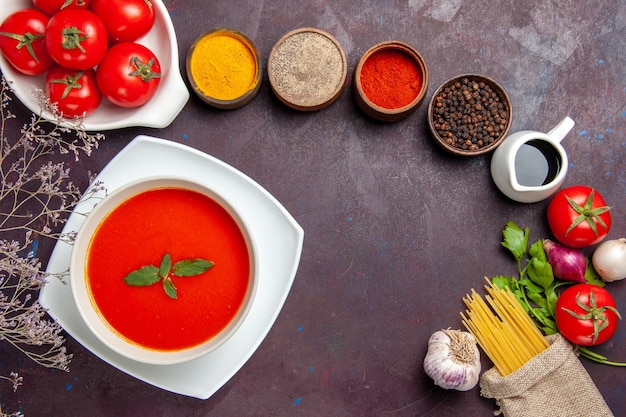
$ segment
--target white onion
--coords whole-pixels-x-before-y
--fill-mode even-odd
[[[604,242],[599,246],[595,250],[592,257],[592,262],[596,271],[605,282],[612,282],[626,278],[626,238],[619,238],[621,239],[609,240]]]

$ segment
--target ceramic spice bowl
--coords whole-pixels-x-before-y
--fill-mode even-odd
[[[293,109],[304,111],[315,111],[327,107],[338,99],[341,94],[347,78],[347,60],[343,49],[337,40],[330,34],[318,29],[306,27],[291,31],[280,38],[271,50],[267,66],[268,76],[272,90],[279,100]]]
[[[408,44],[397,40],[391,40],[374,45],[363,54],[355,68],[353,94],[356,102],[363,112],[374,119],[387,122],[394,122],[404,119],[416,110],[424,100],[428,86],[428,70],[424,60],[417,50]]]
[[[192,89],[201,100],[217,109],[236,109],[249,103],[256,95],[260,89],[262,78],[262,65],[259,51],[255,43],[244,34],[234,30],[225,28],[219,28],[204,33],[197,38],[189,49],[186,60],[186,71]]]
[[[483,154],[494,150],[504,139],[511,125],[512,113],[510,100],[504,89],[495,81],[485,76],[473,74],[463,74],[455,77],[443,83],[432,96],[428,108],[428,125],[435,142],[443,149],[453,154],[463,156],[473,156]]]

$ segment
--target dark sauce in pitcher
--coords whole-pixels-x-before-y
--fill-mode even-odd
[[[520,185],[532,187],[535,187],[547,184],[553,181],[558,174],[561,168],[561,159],[559,154],[555,148],[547,141],[537,139],[533,139],[523,144],[519,149],[515,157],[515,170],[517,181]]]

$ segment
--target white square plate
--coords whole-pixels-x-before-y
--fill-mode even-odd
[[[76,308],[69,285],[52,278],[40,292],[39,301],[69,334],[97,356],[126,373],[153,385],[169,391],[202,399],[207,399],[232,377],[254,353],[273,325],[285,301],[295,277],[301,254],[304,236],[303,230],[281,204],[262,187],[239,171],[217,159],[188,146],[165,140],[141,135],[135,138],[103,169],[95,180],[103,182],[108,191],[139,178],[160,174],[186,176],[205,183],[224,196],[238,208],[257,244],[259,260],[259,283],[255,300],[245,321],[234,335],[218,349],[200,358],[187,363],[163,366],[143,364],[126,358],[109,349],[90,332]],[[68,270],[72,248],[69,244],[58,242],[53,251],[46,270],[51,273],[59,273]],[[68,220],[62,232],[78,231],[86,213],[97,203],[92,199],[78,203]]]

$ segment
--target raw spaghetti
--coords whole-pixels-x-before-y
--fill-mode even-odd
[[[471,294],[466,296],[463,300],[468,309],[465,313],[461,313],[463,324],[474,336],[483,350],[492,361],[502,376],[511,374],[549,346],[548,342],[534,324],[531,319],[509,289],[501,289],[490,283],[486,288],[488,294],[485,298],[486,303],[476,291],[472,289]]]

